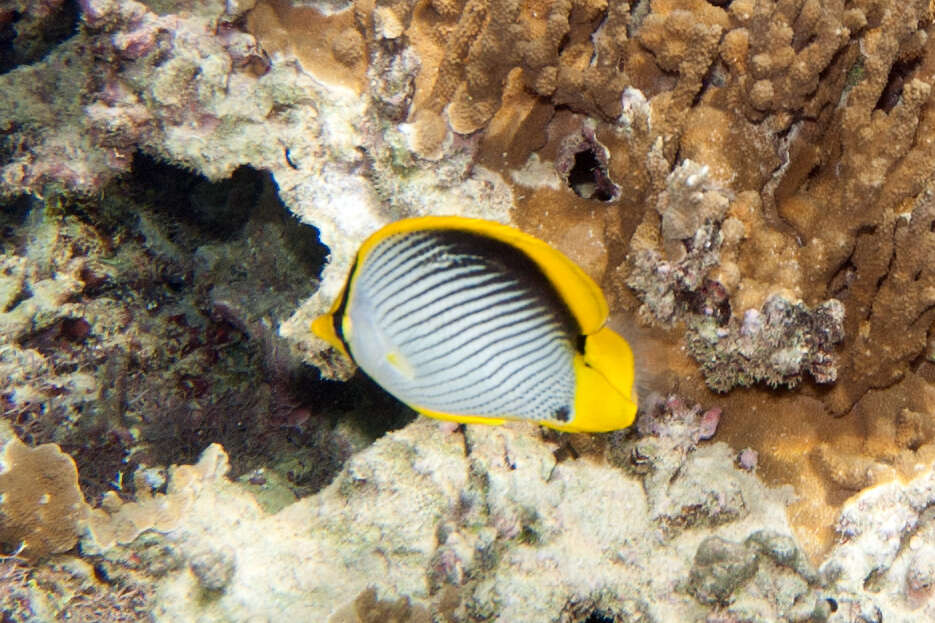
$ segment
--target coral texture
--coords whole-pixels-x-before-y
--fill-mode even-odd
[[[149,623],[153,620],[148,609],[149,592],[145,587],[130,583],[110,584],[101,581],[95,577],[95,571],[89,563],[73,558],[66,558],[34,568],[17,557],[8,557],[0,562],[0,607],[7,621],[44,621],[63,620],[123,623]]]
[[[725,539],[766,529],[777,535],[789,535],[782,510],[785,495],[765,489],[754,476],[733,466],[734,454],[723,444],[694,445],[696,423],[689,416],[677,427],[661,427],[669,437],[655,437],[661,450],[630,468],[629,451],[619,452],[625,469],[615,468],[594,457],[557,461],[555,444],[539,440],[531,427],[481,428],[445,433],[436,422],[423,419],[386,436],[348,462],[340,476],[324,491],[268,516],[250,495],[223,477],[226,461],[219,448],[211,447],[196,466],[175,469],[164,500],[185,499],[187,506],[169,531],[155,540],[166,555],[134,567],[156,583],[156,620],[245,620],[272,612],[308,620],[369,621],[375,612],[406,614],[413,621],[427,620],[426,611],[445,620],[554,620],[578,611],[577,622],[598,611],[625,620],[629,616],[658,621],[690,619],[711,610],[709,605],[670,588],[691,575],[691,553],[712,533]],[[188,571],[206,552],[238,560],[230,578],[212,600],[197,599],[203,578]],[[668,518],[651,519],[648,498],[663,489],[682,486],[698,488],[698,505],[672,510]],[[123,547],[102,548],[89,536],[84,545],[118,566],[149,559],[146,552],[156,544],[145,536]],[[690,457],[675,478],[658,479],[645,476],[661,462],[677,464]],[[810,608],[818,595],[805,581],[788,584]],[[764,612],[778,613],[781,603],[750,596]],[[783,575],[762,563],[762,575],[784,583]],[[168,570],[159,562],[173,558],[180,562]]]
[[[226,479],[227,459],[219,446],[210,447],[196,466],[174,467],[167,493],[153,499],[185,500],[186,508],[165,534],[147,533],[122,545],[98,543],[91,532],[82,543],[115,577],[152,582],[154,619],[216,621],[278,615],[336,623],[387,620],[412,621],[671,621],[676,620],[863,621],[856,613],[880,613],[899,621],[932,616],[930,561],[933,493],[931,468],[907,484],[892,483],[865,493],[846,506],[836,526],[840,539],[816,570],[790,532],[783,510],[791,492],[765,489],[755,476],[734,465],[736,457],[725,444],[703,441],[715,431],[718,416],[670,399],[641,421],[642,437],[587,448],[586,436],[563,438],[585,452],[573,459],[525,425],[453,431],[425,418],[387,436],[353,458],[329,488],[270,515],[242,487]],[[685,500],[660,515],[657,499]],[[676,494],[674,490],[691,488],[695,497]]]
[[[935,56],[931,2],[799,0],[682,0],[519,2],[507,0],[341,2],[81,0],[77,27],[26,54],[36,29],[52,29],[43,11],[75,5],[56,1],[0,10],[0,28],[15,41],[0,88],[18,97],[0,99],[0,195],[13,204],[41,202],[24,223],[2,216],[14,233],[0,260],[0,365],[10,381],[0,405],[27,441],[103,440],[107,478],[85,476],[99,496],[122,467],[126,452],[167,420],[186,457],[160,454],[169,444],[151,444],[136,458],[150,468],[188,458],[223,436],[236,466],[244,448],[269,442],[263,424],[319,421],[283,387],[283,350],[268,347],[277,331],[327,376],[347,379],[353,368],[309,335],[308,324],[336,295],[362,238],[390,220],[409,215],[455,213],[511,222],[569,254],[605,288],[616,324],[649,326],[657,341],[642,347],[641,372],[658,355],[668,368],[662,388],[722,409],[718,435],[757,454],[756,471],[773,483],[792,483],[802,495],[788,507],[793,531],[812,558],[834,545],[833,520],[848,498],[889,479],[919,477],[935,453],[931,259]],[[198,188],[168,217],[140,209],[140,224],[97,230],[78,216],[114,178],[139,168],[142,158],[170,162],[218,181],[247,166],[266,173],[287,208],[327,247],[328,262],[284,251],[273,259],[257,249],[281,244],[258,217],[239,241],[179,244],[171,232],[188,218],[221,224],[234,201],[215,203]],[[299,481],[327,482],[354,445],[319,423],[320,441],[340,455],[322,471],[284,469]],[[227,553],[217,548],[199,563],[208,586],[225,585]],[[679,530],[678,498],[698,493],[686,485],[674,496],[653,498],[657,515]],[[247,400],[253,372],[262,376],[273,418]],[[741,516],[734,490],[724,490],[724,506],[712,523]],[[572,619],[600,598],[588,593],[558,609]],[[160,418],[155,399],[163,386],[172,388]],[[734,549],[747,558],[754,547],[733,534]],[[911,583],[917,593],[926,584],[923,568]],[[107,359],[100,380],[85,371]],[[395,605],[406,592],[374,598]],[[94,465],[74,444],[78,465]],[[294,449],[282,463],[303,463]],[[251,415],[243,420],[222,417],[230,411]],[[698,568],[718,565],[713,552]],[[358,585],[345,603],[365,594]]]
[[[13,435],[3,444],[1,460],[3,468],[0,472],[0,542],[17,554],[32,560],[71,549],[77,542],[80,525],[89,511],[79,487],[77,471],[74,461],[55,444],[44,444],[31,449]]]
[[[252,35],[238,29],[239,14],[228,12],[225,2],[199,3],[192,12],[158,14],[139,2],[82,1],[82,31],[52,51],[47,63],[19,67],[0,78],[3,90],[22,94],[0,102],[0,115],[7,127],[0,138],[0,194],[77,192],[90,193],[129,168],[136,150],[197,170],[212,180],[222,179],[244,164],[273,172],[281,199],[306,223],[314,224],[331,253],[332,267],[326,271],[320,300],[301,312],[292,331],[305,331],[308,317],[318,312],[337,291],[360,239],[390,219],[428,212],[441,203],[463,204],[465,213],[507,221],[510,191],[501,181],[481,168],[470,169],[471,145],[457,142],[444,153],[452,158],[439,170],[406,179],[399,173],[414,170],[404,134],[397,128],[384,136],[389,120],[349,92],[326,89],[292,62],[271,63]],[[46,66],[69,66],[72,75],[64,81]],[[411,80],[411,71],[395,63],[402,81]],[[362,168],[373,170],[370,179],[358,174]],[[249,8],[230,3],[232,12]],[[392,197],[390,207],[380,202]]]

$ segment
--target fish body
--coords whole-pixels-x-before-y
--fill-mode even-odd
[[[571,260],[542,241],[510,227],[483,220],[458,217],[423,217],[398,221],[379,230],[362,244],[345,286],[330,312],[314,320],[313,331],[352,359],[383,388],[425,416],[465,423],[500,424],[507,420],[529,420],[564,432],[594,432],[614,430],[631,425],[637,411],[632,351],[625,340],[604,325],[609,312],[599,287]]]

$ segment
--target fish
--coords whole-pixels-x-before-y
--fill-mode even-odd
[[[512,227],[486,220],[455,216],[430,216],[404,219],[385,226],[365,240],[358,251],[345,284],[329,312],[315,319],[310,330],[351,360],[386,391],[424,416],[461,423],[496,425],[519,419],[564,432],[605,432],[629,427],[638,409],[633,353],[627,340],[606,326],[609,310],[601,288],[571,259],[541,240]]]

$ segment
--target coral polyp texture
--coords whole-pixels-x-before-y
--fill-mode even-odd
[[[73,457],[91,513],[82,551],[137,597],[138,575],[159,584],[158,617],[178,621],[195,601],[203,621],[238,617],[233,604],[258,580],[251,559],[305,552],[309,575],[283,571],[262,600],[281,590],[331,607],[296,606],[296,616],[321,620],[692,620],[852,620],[932,615],[930,483],[935,451],[935,154],[933,4],[922,0],[631,0],[372,0],[47,1],[0,6],[0,327],[0,412],[27,446],[55,443]],[[596,439],[539,439],[532,429],[445,431],[419,421],[362,451],[388,425],[361,432],[337,413],[372,411],[400,426],[407,417],[356,379],[352,400],[317,378],[349,379],[354,367],[310,333],[309,324],[338,294],[361,241],[391,220],[433,214],[483,217],[516,226],[566,253],[602,286],[611,308],[611,325],[632,340],[647,408],[633,431]],[[62,519],[63,538],[34,556],[25,548],[1,570],[0,585],[29,592],[25,559],[67,550],[80,529]],[[671,561],[673,602],[644,570],[648,558]],[[255,503],[225,479],[223,454],[261,500]],[[221,538],[220,521],[252,548],[251,534],[268,538],[247,553]],[[192,463],[214,441],[198,470],[167,470],[170,464]],[[17,527],[3,553],[13,553],[29,535]],[[539,611],[518,612],[512,594],[526,595]],[[598,521],[580,509],[599,507],[621,521]],[[300,541],[290,550],[270,525]],[[377,534],[400,540],[376,552]],[[421,512],[407,515],[401,503],[415,499]],[[219,507],[250,520],[215,516]],[[363,534],[346,532],[362,516]]]
[[[77,543],[80,523],[85,519],[88,509],[78,484],[78,474],[74,461],[55,444],[44,444],[31,449],[16,437],[12,436],[5,440],[2,449],[0,479],[0,537],[5,547],[26,558],[35,559],[69,550]]]

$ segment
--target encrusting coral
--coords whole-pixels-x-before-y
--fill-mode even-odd
[[[74,461],[55,444],[44,444],[31,449],[14,435],[6,439],[0,455],[0,539],[6,552],[34,560],[71,549],[77,542],[81,526],[89,511],[78,483],[78,475]]]

